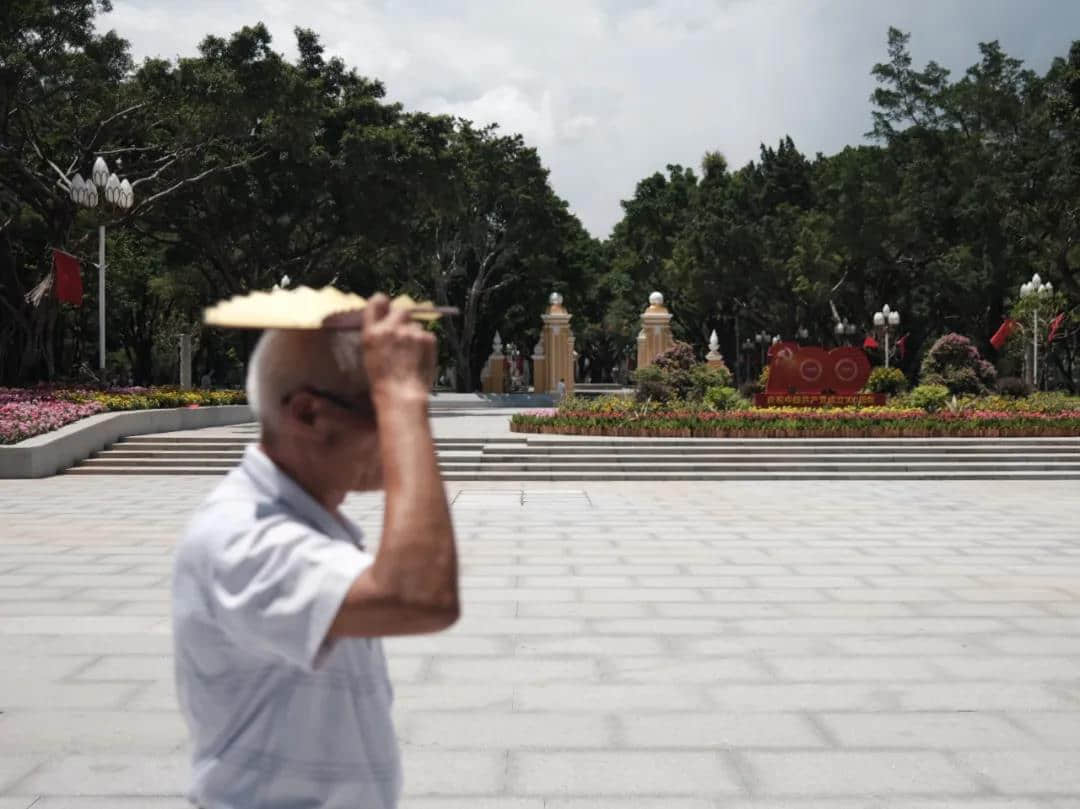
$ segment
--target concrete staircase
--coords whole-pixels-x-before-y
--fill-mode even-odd
[[[613,439],[523,435],[519,437],[487,439],[439,439],[437,445],[441,469],[447,480],[494,481],[711,480],[887,479],[1080,479],[1080,438],[1012,439]],[[238,438],[130,437],[67,470],[67,474],[182,475],[221,475],[239,461],[245,444]]]

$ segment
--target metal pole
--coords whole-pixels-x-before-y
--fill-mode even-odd
[[[740,383],[740,372],[739,351],[745,356],[745,352],[742,352],[742,348],[739,339],[739,321],[737,313],[734,319],[735,343],[736,352],[735,373],[735,387],[738,388]]]
[[[884,342],[885,368],[888,369],[889,367],[889,330],[887,327],[884,331]]]
[[[104,371],[106,363],[105,322],[105,272],[106,268],[105,261],[105,225],[99,225],[99,266],[98,283],[99,313],[99,370]]]
[[[1036,309],[1033,313],[1033,390],[1038,390],[1038,313]]]

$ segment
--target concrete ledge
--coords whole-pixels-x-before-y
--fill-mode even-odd
[[[176,408],[102,413],[79,420],[57,430],[28,439],[13,445],[0,446],[0,478],[36,478],[54,475],[126,436],[230,425],[253,421],[253,415],[248,404],[191,408]]]

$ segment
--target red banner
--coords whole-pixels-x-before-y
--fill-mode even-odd
[[[57,297],[59,301],[70,303],[76,306],[81,306],[83,297],[83,291],[81,275],[81,264],[77,258],[60,250],[53,249],[53,259]]]
[[[805,394],[834,394],[851,395],[858,394],[868,381],[871,370],[870,361],[862,350],[851,346],[836,348],[829,351],[820,347],[803,347],[793,341],[774,344],[769,352],[770,359],[768,384],[765,393],[772,395]]]

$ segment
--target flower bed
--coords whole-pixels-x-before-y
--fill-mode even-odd
[[[970,409],[929,413],[920,409],[883,407],[879,408],[782,409],[778,408],[737,410],[714,412],[689,409],[658,410],[649,408],[619,411],[560,409],[555,415],[528,413],[515,415],[510,423],[513,432],[623,437],[822,438],[1009,437],[1038,436],[1080,436],[1080,407],[1053,412]]]
[[[163,408],[243,404],[246,400],[243,391],[222,390],[218,391],[186,390],[170,387],[148,388],[119,388],[104,390],[81,388],[62,388],[43,386],[29,389],[0,388],[0,444],[12,444],[34,436],[54,430],[85,417],[107,411],[158,409]]]

